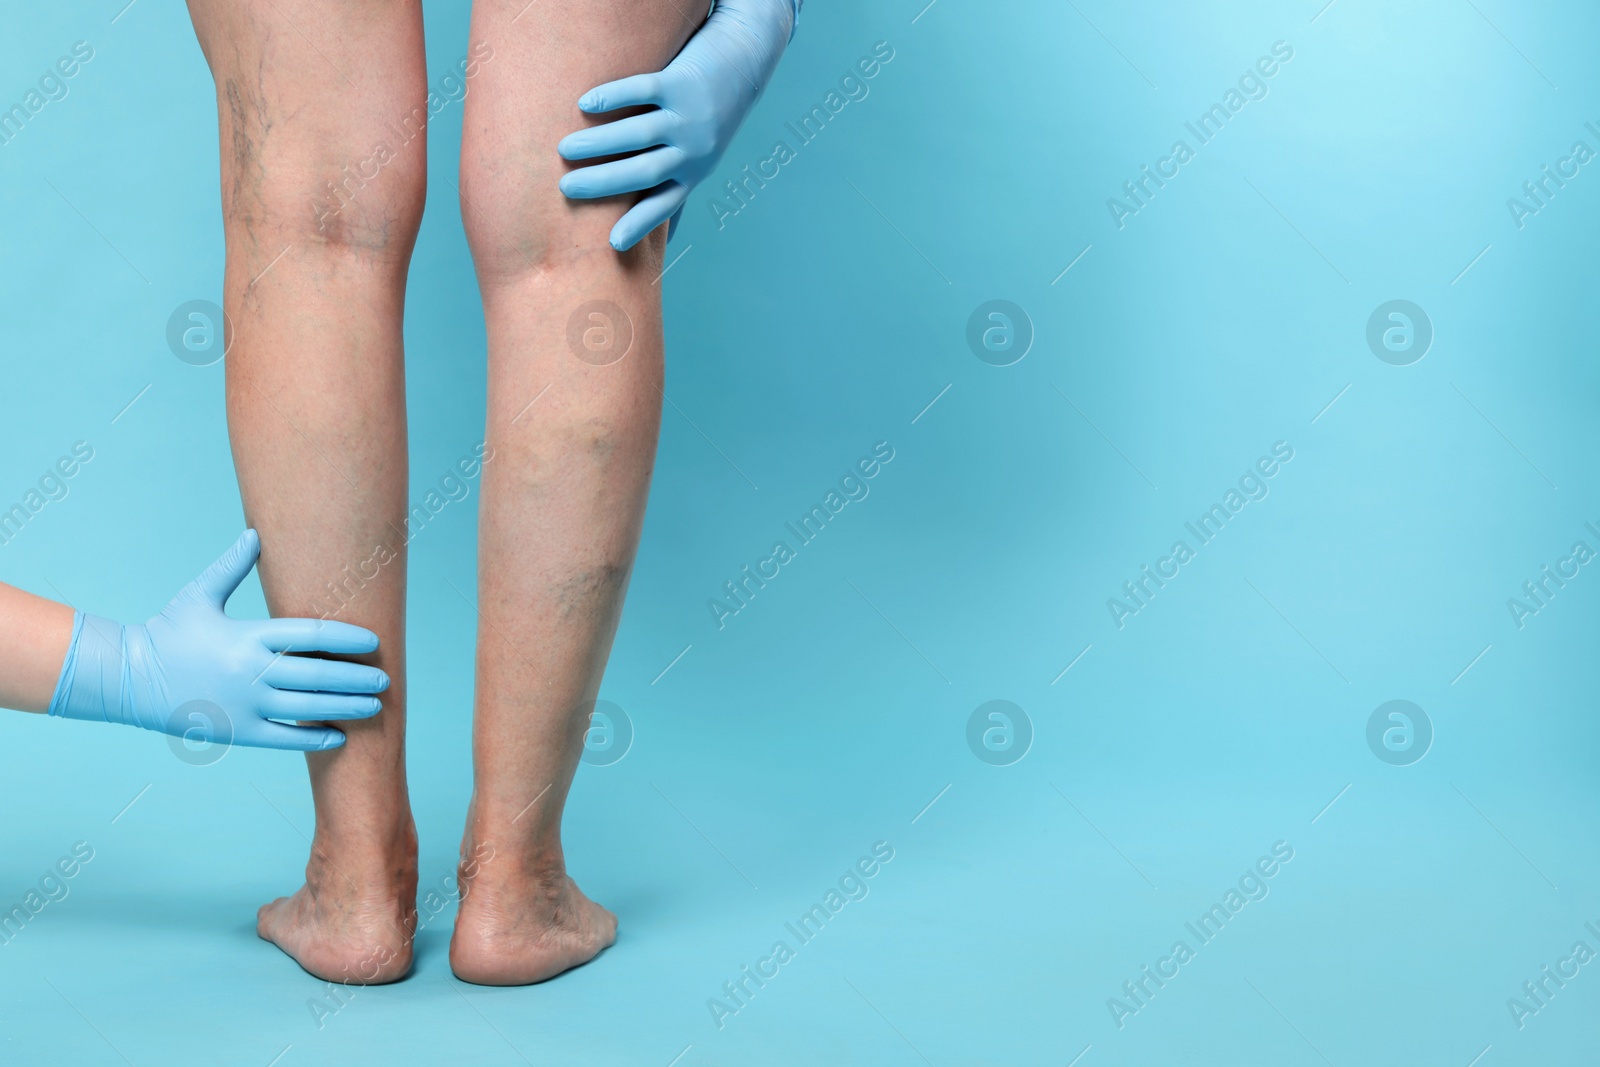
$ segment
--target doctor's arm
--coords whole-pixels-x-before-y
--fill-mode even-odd
[[[257,563],[261,546],[254,531],[247,531],[228,553],[177,594],[161,613],[143,624],[124,626],[0,583],[0,706],[71,719],[120,724],[212,742],[316,752],[341,746],[345,736],[334,728],[291,725],[294,720],[323,722],[370,718],[382,709],[376,694],[388,688],[389,678],[375,667],[308,654],[357,655],[376,651],[379,639],[371,631],[341,622],[311,619],[239,620],[226,615],[225,603]]]

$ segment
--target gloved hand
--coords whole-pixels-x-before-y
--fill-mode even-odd
[[[342,746],[345,734],[329,728],[286,725],[270,719],[330,721],[369,718],[382,708],[375,695],[389,686],[385,672],[362,664],[279,654],[310,651],[344,654],[373,653],[379,638],[369,630],[340,622],[309,619],[237,620],[225,615],[225,603],[254,567],[261,553],[258,535],[251,529],[223,556],[145,625],[129,626],[77,612],[71,642],[48,713],[70,719],[120,723],[199,741],[288,750],[319,751]]]
[[[663,72],[628,77],[593,88],[579,100],[580,110],[597,114],[630,106],[653,105],[658,109],[573,133],[562,140],[557,149],[569,161],[631,153],[640,154],[571,171],[562,177],[559,188],[570,199],[592,199],[650,190],[612,229],[609,241],[618,252],[627,250],[670,217],[669,239],[692,190],[715,170],[735,135],[770,80],[795,30],[803,0],[717,0],[714,12]]]

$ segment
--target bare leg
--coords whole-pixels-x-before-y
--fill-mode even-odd
[[[227,360],[228,414],[236,465],[249,521],[263,536],[261,576],[273,614],[334,617],[374,629],[383,643],[374,661],[394,679],[379,717],[342,725],[350,739],[341,750],[308,756],[316,809],[315,834],[303,889],[260,909],[257,930],[317,976],[336,981],[391,982],[409,971],[415,910],[416,842],[405,783],[404,528],[407,461],[401,327],[406,274],[425,194],[425,137],[402,142],[406,117],[426,99],[421,10],[416,0],[190,0],[191,15],[217,84],[221,130],[223,203],[227,244],[225,302],[236,336]],[[389,149],[379,164],[374,146]]]
[[[462,167],[462,208],[483,294],[489,337],[488,438],[495,456],[484,469],[480,538],[480,627],[475,735],[475,790],[463,847],[462,885],[466,888],[450,950],[457,976],[486,985],[541,981],[590,959],[615,940],[616,917],[585,897],[567,875],[560,837],[562,813],[618,620],[641,528],[661,413],[662,342],[658,278],[665,246],[664,228],[623,256],[610,249],[606,235],[626,206],[616,203],[570,203],[556,186],[567,166],[555,152],[560,137],[591,121],[575,105],[582,93],[605,80],[664,67],[697,25],[674,0],[595,0],[579,5],[541,5],[525,11],[527,0],[477,0],[471,39],[493,43],[495,53],[467,100]],[[622,310],[632,342],[625,355],[603,348],[607,324],[615,347],[624,325],[616,312],[598,311],[611,322],[580,317],[600,350],[580,359],[569,344],[569,321],[589,301],[606,301]]]

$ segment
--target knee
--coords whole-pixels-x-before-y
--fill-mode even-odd
[[[503,161],[485,163],[463,158],[460,191],[460,207],[463,224],[480,282],[487,287],[512,284],[529,277],[547,273],[582,272],[590,269],[661,272],[666,244],[664,227],[624,254],[616,252],[609,244],[610,229],[632,203],[622,198],[598,201],[573,201],[561,194],[558,184],[563,168],[558,158],[541,167],[514,167]]]
[[[381,143],[347,161],[324,164],[312,179],[298,227],[310,242],[338,251],[349,251],[385,258],[408,260],[421,225],[426,196],[426,154],[420,136],[415,142]]]
[[[405,140],[397,129],[352,152],[341,139],[310,146],[247,172],[241,167],[232,187],[224,189],[224,208],[231,225],[253,239],[261,239],[263,229],[302,247],[408,263],[421,224],[426,196],[426,151],[423,137]]]

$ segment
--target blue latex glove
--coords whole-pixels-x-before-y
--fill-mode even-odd
[[[126,724],[196,741],[289,750],[318,751],[342,746],[345,734],[331,728],[284,725],[271,719],[328,721],[369,718],[382,708],[374,694],[387,689],[390,679],[377,668],[341,661],[281,655],[288,652],[372,653],[380,643],[375,633],[346,623],[310,619],[236,620],[224,614],[225,603],[257,563],[260,553],[259,536],[251,529],[208,570],[178,593],[161,613],[144,625],[129,626],[77,612],[71,642],[48,713],[63,718]]]
[[[601,113],[627,107],[652,105],[657,109],[572,133],[560,142],[559,153],[569,161],[634,153],[627,158],[573,170],[562,177],[559,188],[570,199],[589,199],[649,191],[612,229],[609,241],[617,251],[626,251],[670,217],[669,238],[693,189],[713,172],[771,78],[795,30],[803,0],[719,0],[710,17],[663,72],[633,76],[596,87],[579,99],[580,110]]]

